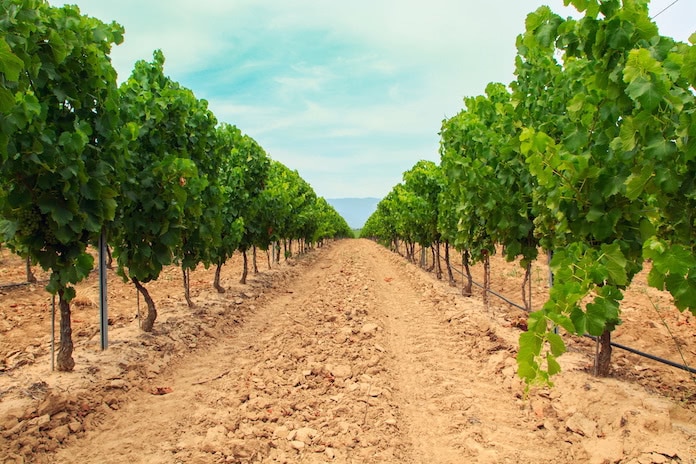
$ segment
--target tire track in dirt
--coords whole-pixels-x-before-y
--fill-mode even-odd
[[[462,363],[455,357],[437,357],[436,352],[454,353],[456,349],[451,339],[442,336],[440,324],[428,314],[431,308],[424,307],[421,296],[414,288],[413,282],[403,279],[403,274],[396,267],[386,271],[375,269],[377,277],[378,304],[385,313],[387,335],[397,377],[398,397],[402,398],[402,411],[407,422],[407,429],[413,448],[413,462],[461,462],[462,453],[449,444],[449,430],[457,426],[451,413],[445,415],[434,400],[438,399],[441,403],[448,402],[449,411],[459,409],[458,396],[450,394],[451,388],[457,385],[450,373],[463,369]],[[375,255],[374,263],[379,258]]]
[[[458,308],[454,312],[470,320],[468,334],[456,333],[451,329],[439,304],[445,298],[441,291],[433,291],[433,283],[429,284],[420,271],[382,249],[376,249],[370,263],[388,262],[391,266],[374,267],[381,306],[386,314],[389,346],[393,353],[398,389],[395,395],[407,422],[408,438],[413,447],[413,462],[451,463],[472,462],[543,462],[565,462],[560,456],[554,456],[552,461],[545,461],[533,452],[525,452],[530,446],[529,438],[515,439],[514,435],[520,436],[520,425],[525,432],[535,427],[532,423],[524,424],[525,415],[511,390],[512,385],[495,371],[506,365],[512,373],[514,362],[512,344],[497,337],[485,317],[477,318],[483,311],[476,301],[460,299],[457,295],[445,302],[444,307]]]
[[[564,372],[555,379],[560,384],[551,389],[534,389],[527,398],[523,396],[524,386],[516,374],[517,330],[504,325],[476,298],[462,298],[458,292],[383,248],[377,247],[370,251],[370,273],[376,277],[376,289],[384,316],[394,375],[394,400],[400,405],[408,436],[404,438],[411,446],[411,462],[448,463],[595,463],[624,462],[629,463],[696,462],[696,430],[684,422],[685,417],[695,417],[684,409],[616,380],[595,378],[577,370],[588,361],[575,353],[568,353],[561,360]]]

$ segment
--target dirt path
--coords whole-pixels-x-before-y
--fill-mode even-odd
[[[56,454],[34,455],[35,462],[80,463],[216,463],[221,462],[356,463],[578,463],[696,463],[696,415],[693,410],[653,395],[632,384],[591,377],[581,370],[589,361],[577,352],[563,356],[564,371],[553,390],[533,390],[527,399],[514,371],[518,330],[501,324],[474,299],[464,299],[453,289],[375,244],[363,240],[340,242],[324,250],[295,277],[275,286],[271,296],[253,306],[237,329],[212,333],[214,344],[173,361],[169,367],[143,381],[124,375],[113,381],[122,392],[112,401],[106,395],[97,419],[72,427]],[[213,314],[223,300],[209,302]]]
[[[484,319],[470,329],[468,338],[463,339],[452,331],[435,305],[440,299],[434,295],[432,286],[399,269],[403,264],[393,263],[387,267],[373,266],[373,271],[378,277],[379,306],[384,307],[390,349],[394,352],[394,368],[398,375],[399,394],[408,428],[408,438],[414,445],[414,462],[460,463],[464,461],[496,462],[501,449],[519,462],[532,462],[535,455],[524,456],[525,444],[508,435],[511,431],[506,428],[499,433],[493,433],[499,428],[492,423],[497,415],[513,417],[520,415],[519,406],[513,404],[512,410],[507,403],[501,404],[500,397],[509,395],[500,379],[485,376],[486,366],[481,364],[481,360],[472,356],[472,347],[484,343],[491,354],[501,350],[509,366],[513,365],[512,353],[502,345],[491,344],[491,333]],[[385,271],[392,275],[398,275],[397,280],[384,275]],[[369,262],[377,262],[379,256],[374,256]]]

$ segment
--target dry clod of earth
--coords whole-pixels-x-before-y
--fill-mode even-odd
[[[615,364],[621,378],[596,379],[587,372],[592,350],[574,341],[561,359],[563,369],[553,389],[538,388],[525,395],[515,361],[521,314],[499,307],[485,308],[479,297],[461,298],[460,291],[372,242],[361,240],[339,241],[250,277],[248,286],[238,284],[239,260],[223,267],[222,284],[229,290],[221,295],[211,288],[212,271],[196,270],[191,276],[195,310],[185,305],[177,268],[167,270],[160,281],[149,284],[161,315],[151,335],[139,332],[135,290],[114,279],[110,279],[110,348],[101,353],[93,330],[98,322],[92,301],[97,284],[91,279],[78,287],[79,304],[74,306],[77,369],[71,373],[49,373],[47,299],[44,292],[24,288],[3,292],[2,301],[21,305],[21,312],[5,304],[0,333],[0,463],[342,463],[696,463],[696,413],[693,400],[680,401],[659,392],[664,379],[681,386],[685,398],[694,398],[677,375],[641,360],[644,372],[631,367],[638,363],[618,355]],[[630,330],[632,320],[648,330],[633,308],[619,335],[641,340],[645,333]],[[696,342],[684,334],[686,352],[693,352]]]

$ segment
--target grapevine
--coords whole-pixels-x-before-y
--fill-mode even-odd
[[[69,372],[73,367],[70,313],[70,302],[76,293],[72,286],[84,278],[92,268],[92,258],[86,251],[87,244],[96,240],[103,225],[113,220],[118,194],[118,176],[114,175],[123,157],[119,144],[116,75],[108,56],[112,45],[122,42],[123,29],[115,23],[108,25],[98,20],[81,15],[76,7],[53,8],[43,1],[2,0],[0,19],[5,27],[0,42],[0,51],[3,56],[0,81],[0,125],[3,129],[0,139],[0,158],[3,164],[0,179],[0,215],[10,224],[5,227],[7,243],[52,273],[47,290],[59,296],[61,334],[57,368]]]
[[[517,38],[516,79],[508,87],[490,83],[484,96],[465,98],[465,109],[442,124],[440,156],[445,179],[439,201],[438,232],[464,254],[464,263],[484,261],[499,245],[509,261],[520,257],[523,267],[535,259],[538,251],[553,252],[554,285],[543,308],[529,315],[528,331],[521,336],[518,356],[519,374],[528,384],[547,383],[561,369],[556,359],[566,350],[562,333],[598,336],[602,345],[596,368],[599,375],[610,373],[611,332],[621,321],[620,303],[625,289],[648,258],[652,263],[649,285],[670,291],[678,308],[696,313],[695,207],[696,187],[696,138],[694,80],[696,73],[696,33],[688,45],[660,35],[648,14],[646,0],[565,0],[585,15],[581,19],[562,18],[545,6],[527,15],[526,31]],[[400,239],[412,250],[413,236],[407,231],[418,222],[409,212],[416,203],[400,183],[383,200],[362,231],[398,249]]]

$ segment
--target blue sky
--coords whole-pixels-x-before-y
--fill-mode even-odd
[[[353,197],[383,197],[420,158],[438,162],[439,131],[442,120],[454,115],[463,107],[462,98],[482,94],[488,82],[512,82],[516,36],[524,30],[524,16],[544,3],[565,17],[575,10],[564,8],[562,0],[431,0],[425,3],[408,0],[355,0],[340,2],[325,0],[71,0],[86,14],[125,26],[125,43],[113,49],[112,58],[121,80],[127,77],[138,59],[151,60],[153,49],[162,49],[166,57],[165,72],[208,102],[218,120],[233,124],[257,140],[273,158],[298,171],[320,196],[328,198]],[[661,33],[685,41],[696,29],[696,0],[680,0],[656,18]],[[674,0],[652,0],[651,11],[654,16]]]

